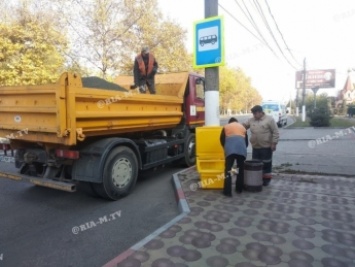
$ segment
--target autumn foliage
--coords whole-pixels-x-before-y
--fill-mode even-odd
[[[192,55],[187,51],[185,42],[187,31],[175,21],[165,17],[160,10],[157,0],[18,0],[1,2],[0,7],[5,15],[0,18],[0,86],[9,85],[34,85],[55,82],[63,71],[74,71],[83,76],[98,76],[112,81],[118,74],[132,74],[134,56],[140,52],[141,47],[147,45],[158,60],[160,72],[199,71],[203,74],[203,70],[192,70]],[[220,104],[221,112],[226,113],[228,109],[236,112],[247,111],[254,105],[261,102],[261,98],[258,92],[251,84],[251,79],[244,74],[242,70],[225,67],[220,67]]]

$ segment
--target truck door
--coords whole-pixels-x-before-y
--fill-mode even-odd
[[[186,121],[187,125],[192,126],[203,126],[205,123],[205,81],[202,76],[194,75],[190,74],[189,78],[187,94],[185,96],[185,107]]]

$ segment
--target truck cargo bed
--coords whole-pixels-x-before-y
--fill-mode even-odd
[[[188,73],[173,74],[173,77],[163,77],[161,86],[157,80],[157,95],[139,94],[137,90],[130,90],[126,92],[109,90],[87,88],[83,88],[81,77],[70,73],[64,73],[56,84],[33,86],[0,87],[0,137],[36,142],[70,145],[74,145],[90,136],[100,136],[175,127],[181,120],[183,113],[182,106],[184,93],[188,79]]]

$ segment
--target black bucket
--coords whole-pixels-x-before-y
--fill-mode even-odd
[[[244,187],[246,191],[257,192],[263,191],[262,190],[263,185],[262,172],[263,168],[263,164],[261,161],[253,160],[246,160],[244,163]]]

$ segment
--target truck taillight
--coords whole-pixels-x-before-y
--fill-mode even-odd
[[[79,151],[71,150],[67,150],[57,149],[56,152],[56,156],[60,158],[75,159],[79,159]]]

